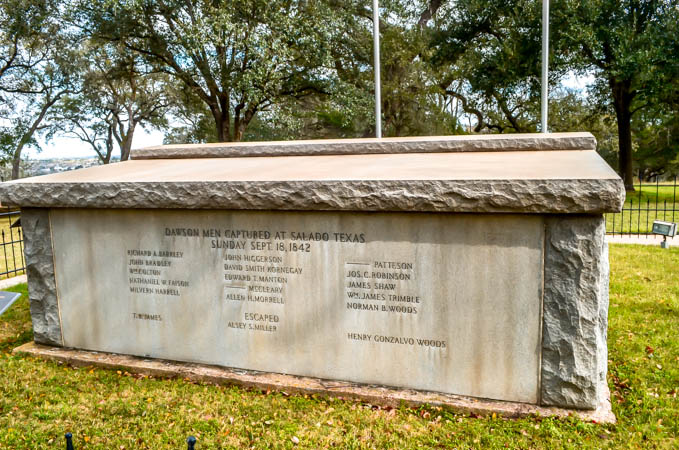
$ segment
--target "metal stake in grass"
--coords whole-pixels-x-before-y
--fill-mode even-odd
[[[193,450],[197,440],[196,439],[194,436],[189,436],[187,440],[188,447],[188,450]]]
[[[73,444],[72,441],[72,433],[68,432],[65,434],[66,444],[66,450],[74,450]]]

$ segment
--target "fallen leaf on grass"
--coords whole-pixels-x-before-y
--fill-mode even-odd
[[[616,377],[614,377],[613,380],[615,386],[620,389],[629,389],[630,387],[628,378],[622,381],[621,381]]]

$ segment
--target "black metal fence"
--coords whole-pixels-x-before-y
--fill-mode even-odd
[[[20,224],[20,211],[7,208],[0,208],[0,278],[8,278],[25,273],[25,265],[22,230]]]
[[[679,193],[678,178],[676,177],[672,180],[662,182],[657,180],[653,183],[642,183],[641,179],[635,186],[635,191],[628,193],[622,211],[614,214],[606,214],[606,220],[607,234],[615,236],[627,236],[646,237],[654,235],[651,231],[654,220],[673,222],[679,221]]]

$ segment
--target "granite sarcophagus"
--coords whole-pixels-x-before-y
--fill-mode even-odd
[[[133,151],[131,161],[0,184],[1,204],[21,206],[35,342],[40,344],[218,366],[564,408],[595,409],[606,399],[608,264],[603,213],[619,211],[625,196],[621,179],[595,152],[595,139],[587,133],[480,136],[164,146]]]

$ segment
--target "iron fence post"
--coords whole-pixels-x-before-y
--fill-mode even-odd
[[[194,436],[190,436],[187,439],[187,443],[188,445],[187,449],[189,450],[193,450],[197,440],[196,439]]]
[[[65,434],[66,444],[66,450],[74,450],[73,444],[72,441],[72,433],[68,432]]]

